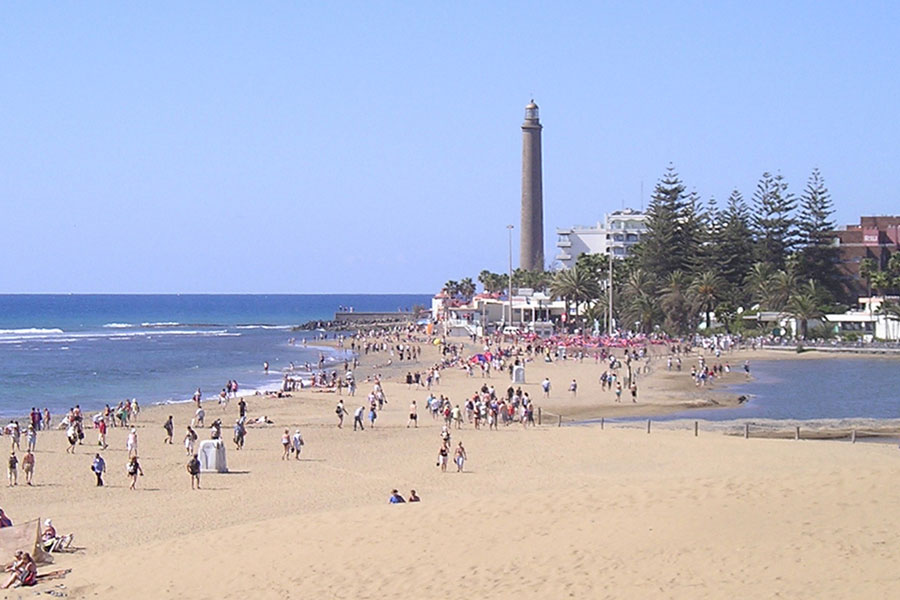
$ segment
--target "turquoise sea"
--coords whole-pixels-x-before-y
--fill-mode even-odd
[[[317,332],[290,331],[292,327],[312,320],[331,320],[338,307],[351,307],[358,311],[396,311],[430,303],[430,295],[0,295],[0,416],[22,416],[32,407],[49,408],[55,416],[78,403],[88,411],[132,397],[146,403],[187,400],[199,386],[205,395],[216,395],[230,378],[238,381],[242,389],[275,388],[291,361],[300,369],[307,362],[315,364],[324,350],[331,365],[343,359],[334,352],[302,344],[304,338],[311,339]],[[271,366],[267,376],[261,367],[266,360]]]

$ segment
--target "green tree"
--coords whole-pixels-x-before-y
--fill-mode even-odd
[[[492,294],[501,293],[507,290],[508,284],[508,274],[500,274],[491,272],[487,270],[482,270],[478,277],[478,281],[482,283],[484,291]]]
[[[884,271],[876,271],[870,275],[870,286],[876,290],[878,296],[883,296],[890,287],[892,287],[892,282],[888,273]]]
[[[660,292],[660,306],[665,317],[664,328],[671,334],[682,334],[688,332],[692,327],[692,312],[688,295],[688,290],[690,283],[686,275],[683,271],[678,270],[670,274]]]
[[[574,304],[576,315],[580,305],[597,299],[600,295],[600,287],[598,282],[592,274],[575,266],[573,268],[557,272],[550,286],[552,294],[563,299],[566,304],[566,310],[568,314],[569,304]]]
[[[788,264],[785,269],[777,271],[773,276],[771,282],[770,308],[773,310],[783,310],[798,287],[798,279],[795,268]]]
[[[623,314],[628,321],[640,323],[640,330],[644,332],[651,332],[656,324],[663,319],[657,295],[656,279],[652,274],[640,268],[631,271],[626,278],[623,288]]]
[[[813,294],[801,292],[792,294],[785,307],[788,314],[794,318],[799,322],[799,333],[801,338],[804,339],[808,336],[808,321],[810,320],[823,318],[825,314],[819,300]]]
[[[775,271],[771,264],[763,262],[755,262],[745,278],[745,284],[747,292],[754,301],[760,304],[763,309],[771,309],[773,304],[774,292],[773,280]]]
[[[801,247],[799,251],[798,274],[802,279],[813,279],[821,283],[833,298],[841,298],[846,297],[838,270],[840,249],[832,243],[835,226],[832,216],[834,211],[833,205],[823,179],[818,169],[814,169],[801,196],[798,220],[798,227]]]
[[[711,315],[715,308],[723,292],[723,281],[714,271],[707,271],[697,275],[692,281],[689,290],[689,296],[697,309],[703,312],[705,316],[706,329],[710,330],[712,325],[711,320]]]
[[[459,292],[459,282],[454,280],[450,280],[445,283],[443,287],[443,291],[449,296],[454,299],[458,298]]]
[[[755,255],[757,261],[767,262],[779,269],[783,267],[786,259],[796,245],[796,223],[793,214],[798,201],[788,190],[788,186],[780,173],[774,176],[767,172],[762,175],[753,197],[752,223],[755,235]]]
[[[738,305],[743,304],[747,297],[743,290],[743,285],[753,265],[753,245],[749,211],[739,191],[734,189],[729,197],[726,208],[721,217],[721,224],[713,240],[713,254],[716,260],[715,269],[726,284],[725,296]]]
[[[459,282],[458,287],[458,292],[464,301],[469,302],[474,296],[476,289],[475,283],[473,281],[469,276]]]
[[[871,297],[872,277],[878,270],[878,266],[875,260],[871,258],[865,258],[860,261],[859,268],[859,276],[867,282],[867,295]]]
[[[669,165],[665,174],[655,187],[648,209],[647,232],[642,235],[641,241],[634,250],[638,259],[639,266],[648,273],[661,277],[677,270],[689,270],[693,265],[698,253],[700,229],[697,201],[695,195],[685,195],[685,188],[673,166]]]

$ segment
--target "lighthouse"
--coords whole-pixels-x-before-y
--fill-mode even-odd
[[[542,127],[539,120],[538,107],[532,99],[525,109],[525,119],[521,127],[523,139],[522,166],[522,184],[520,244],[520,268],[531,271],[544,271],[543,234],[542,168],[541,145],[541,133]]]

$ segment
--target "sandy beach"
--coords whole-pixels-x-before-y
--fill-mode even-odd
[[[421,361],[381,367],[388,403],[372,429],[354,433],[350,417],[339,431],[334,413],[337,394],[306,390],[284,399],[248,397],[250,417],[266,414],[276,425],[249,429],[244,451],[232,449],[230,427],[239,412],[233,400],[225,410],[207,401],[207,422],[223,417],[230,474],[202,474],[202,491],[191,490],[181,438],[194,410],[193,404],[145,407],[137,424],[144,473],[135,492],[127,489],[125,430],[112,428],[109,437],[107,487],[97,488],[90,470],[97,432],[89,429],[75,456],[65,454],[64,432],[52,431],[38,437],[35,487],[4,488],[1,506],[16,523],[51,517],[60,533],[75,532],[75,553],[57,554],[51,569],[73,569],[67,578],[1,596],[14,599],[54,590],[71,598],[382,598],[387,596],[421,598],[728,598],[895,598],[896,564],[900,556],[900,498],[897,445],[734,438],[717,432],[662,429],[558,427],[550,414],[576,418],[599,415],[654,414],[683,407],[735,401],[715,386],[698,391],[685,373],[668,373],[662,360],[640,381],[637,406],[614,405],[612,392],[599,392],[599,366],[592,360],[529,364],[524,387],[542,409],[545,425],[531,430],[514,425],[496,431],[452,430],[452,445],[463,440],[469,457],[464,474],[435,468],[441,424],[425,413],[425,391],[406,388],[405,371],[423,370],[436,359],[436,349],[426,345]],[[483,383],[460,370],[445,370],[436,391],[460,403]],[[300,460],[281,461],[281,434],[300,428],[306,443]],[[414,488],[423,499],[419,504],[388,505],[393,487],[405,496]],[[169,413],[175,418],[175,444],[164,445],[162,424]],[[343,395],[349,411],[364,402],[370,386],[361,380],[355,400]],[[419,428],[406,428],[409,402],[419,402]],[[741,352],[726,358],[734,367],[767,354]],[[384,354],[362,358],[361,375],[386,358]],[[550,398],[543,400],[539,384],[545,375],[554,383]],[[505,391],[509,379],[497,372],[488,382]],[[566,390],[572,377],[580,382],[576,398]],[[729,377],[745,377],[737,367]]]

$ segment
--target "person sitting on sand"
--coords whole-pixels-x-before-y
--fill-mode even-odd
[[[401,496],[396,488],[391,491],[391,496],[389,499],[389,504],[397,504],[406,502],[402,496]]]
[[[4,582],[0,588],[7,589],[11,587],[15,588],[23,586],[32,586],[36,584],[37,578],[37,571],[35,563],[30,554],[19,549],[15,555],[15,561],[5,569],[11,573],[8,579]]]
[[[6,515],[2,508],[0,508],[0,528],[9,527],[13,526],[11,519]]]
[[[50,518],[44,521],[44,527],[41,536],[41,543],[45,551],[50,552],[59,552],[70,547],[75,535],[71,533],[65,536],[58,536]]]
[[[412,503],[413,502],[420,502],[420,497],[417,495],[416,490],[411,490],[410,495],[408,499],[408,502]]]

